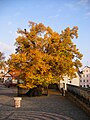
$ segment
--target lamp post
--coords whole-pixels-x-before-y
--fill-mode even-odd
[[[17,96],[19,97],[20,96],[19,91],[19,80],[17,80]]]
[[[17,81],[17,96],[19,96],[19,85],[18,87],[19,82],[18,75],[17,77],[13,71],[13,79],[16,79]]]

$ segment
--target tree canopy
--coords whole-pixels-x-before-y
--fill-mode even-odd
[[[0,52],[0,69],[2,69],[2,67],[5,67],[5,60],[4,53]]]
[[[24,30],[18,29],[18,34],[20,34],[16,39],[16,44],[15,42],[16,48],[16,53],[11,55],[9,61],[8,59],[9,68],[11,72],[12,75],[19,80],[23,80],[24,82],[23,86],[26,88],[32,88],[38,85],[42,85],[45,86],[51,83],[55,83],[57,82],[65,76],[68,75],[69,77],[73,77],[75,76],[75,72],[79,69],[78,68],[82,66],[81,62],[82,56],[82,55],[79,51],[76,46],[73,42],[73,38],[78,38],[78,27],[76,26],[71,29],[68,27],[60,33],[60,34],[52,30],[49,26],[47,28],[44,24],[40,23],[39,24],[32,22],[29,21],[29,25],[30,29],[28,32],[25,28]]]

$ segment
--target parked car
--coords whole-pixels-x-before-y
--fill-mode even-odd
[[[8,87],[16,86],[18,84],[16,82],[12,82],[12,80],[7,80],[9,79],[5,80],[5,82],[3,83],[6,87],[10,88]]]

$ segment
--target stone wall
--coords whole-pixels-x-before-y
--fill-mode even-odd
[[[83,89],[80,87],[75,86],[71,85],[67,85],[67,90],[65,96],[66,94],[66,98],[67,97],[72,101],[78,105],[80,107],[90,116],[90,90],[88,89]]]

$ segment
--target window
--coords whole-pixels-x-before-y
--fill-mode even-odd
[[[2,74],[5,72],[1,71],[1,75]]]
[[[85,75],[82,76],[85,77]]]
[[[87,81],[88,83],[88,80]]]
[[[71,84],[71,81],[70,82]]]
[[[82,81],[85,82],[85,80]]]
[[[82,80],[79,81],[82,82]]]
[[[89,86],[90,85],[87,85],[87,89]]]
[[[88,78],[88,75],[87,76]]]
[[[84,86],[85,88],[85,85]]]

